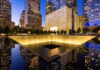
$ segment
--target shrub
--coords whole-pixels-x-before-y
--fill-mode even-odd
[[[81,32],[81,28],[78,28],[77,31],[77,33],[80,33]]]
[[[76,30],[71,29],[73,30],[69,30],[69,34],[77,33],[74,31]]]
[[[86,33],[90,31],[88,28],[83,28],[83,33]]]

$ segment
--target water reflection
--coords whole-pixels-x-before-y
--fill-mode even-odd
[[[4,42],[1,42],[0,47],[0,62],[1,68],[0,66],[1,70],[9,70],[9,69],[11,65],[11,48],[15,47],[12,45],[15,45],[11,43],[11,40],[7,39],[5,39]]]
[[[94,70],[100,70],[100,40],[99,39],[100,37],[98,37],[92,40],[87,43],[85,43],[85,47],[87,50],[85,52],[85,66],[87,69]]]
[[[6,38],[5,39],[5,40],[1,42],[0,43],[0,61],[1,59],[0,63],[1,67],[0,68],[2,70],[100,70],[100,43],[96,43],[95,39],[92,40],[80,46],[70,45],[66,44],[52,43],[38,44],[34,45],[30,44],[32,45],[21,46],[21,45],[16,43],[10,39]],[[97,37],[97,40],[99,40],[98,38],[100,37]],[[51,46],[53,47],[50,47]]]
[[[12,58],[11,65],[11,66],[9,70],[25,70],[25,60],[22,58],[20,48],[18,44],[17,43],[13,49],[12,47],[11,54],[12,52],[11,60]]]

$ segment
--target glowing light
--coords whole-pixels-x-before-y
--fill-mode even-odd
[[[87,58],[87,56],[84,57]]]
[[[91,54],[94,55],[94,53]]]
[[[97,10],[99,10],[99,8],[94,9]]]
[[[60,53],[58,48],[54,48],[56,49],[52,49],[50,53],[51,56],[55,55]]]
[[[88,64],[87,58],[86,60],[85,58],[85,63]]]
[[[50,30],[53,31],[57,31],[57,27],[51,27]]]
[[[32,36],[10,36],[8,37],[14,40],[22,45],[34,44],[48,42],[53,42],[64,43],[71,44],[80,45],[91,39],[95,37],[96,36],[71,36],[57,35],[36,35]]]
[[[94,58],[91,59],[94,60]]]
[[[98,64],[95,65],[98,66]]]
[[[100,38],[97,39],[100,40]]]
[[[87,67],[88,70],[91,68],[89,67]]]
[[[100,35],[100,30],[98,32]]]
[[[28,35],[29,34],[32,32],[28,31]]]
[[[100,55],[97,56],[100,57]]]

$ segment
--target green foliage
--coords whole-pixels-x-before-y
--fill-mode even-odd
[[[11,33],[15,33],[13,34],[19,33],[20,29],[18,26],[15,26],[11,31]]]
[[[86,33],[90,31],[88,28],[83,28],[83,33]]]
[[[10,32],[10,27],[8,26],[7,25],[4,29],[4,33],[7,34]]]
[[[98,33],[100,31],[100,27],[97,27],[94,29],[93,30],[94,33]]]
[[[100,44],[100,42],[99,37],[94,38],[93,40],[96,44]]]
[[[76,33],[75,30],[71,29],[73,30],[69,30],[69,34],[73,34]]]
[[[43,31],[43,34],[47,34],[48,31]]]
[[[3,33],[3,29],[1,25],[0,28],[0,34]]]
[[[39,34],[43,34],[43,31],[41,30],[33,30],[35,31],[31,33]],[[47,33],[47,31],[44,32]]]
[[[47,34],[51,34],[52,32],[53,31],[48,31]]]
[[[7,35],[8,33],[16,35],[17,34],[24,34],[22,33],[31,34],[63,34],[63,35],[67,33],[68,32],[63,30],[59,31],[47,31],[39,30],[27,29],[21,28],[17,26],[16,25],[13,29],[9,30],[11,29],[7,26],[4,30],[4,31]],[[0,31],[2,31],[2,28],[0,27],[1,28]]]
[[[77,31],[77,33],[80,33],[81,32],[81,28],[78,28]]]
[[[61,29],[60,34],[66,34],[67,32],[63,30],[62,31]]]
[[[60,31],[57,31],[57,34],[60,34]]]

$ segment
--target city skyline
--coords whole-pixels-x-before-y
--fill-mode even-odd
[[[12,4],[12,21],[14,21],[16,26],[17,25],[19,24],[20,17],[23,10],[25,10],[25,0],[9,0]],[[46,9],[46,0],[40,0],[41,6],[41,11],[40,12],[42,16],[42,25],[43,27],[45,23],[45,19]]]
[[[19,24],[19,21],[21,13],[25,8],[25,2],[24,1],[26,0],[19,0],[21,1],[17,0],[9,0],[12,4],[12,21],[14,21],[16,26],[17,25]],[[42,26],[45,26],[45,21],[46,7],[46,0],[40,0],[41,5],[41,9],[42,21]],[[93,20],[92,22],[92,20],[88,23],[91,23],[89,25],[91,26],[100,25],[99,23],[100,19],[96,20],[97,19]],[[88,6],[95,8],[94,7],[94,6],[89,5],[92,4],[87,2]],[[100,3],[100,2],[99,2],[96,0],[95,3],[99,4]],[[88,17],[90,17],[90,20],[91,18],[88,14]],[[87,13],[90,11],[89,9]],[[84,25],[87,26],[87,25],[88,24]],[[91,1],[93,2],[94,0]],[[94,3],[94,5],[95,5],[95,4]],[[92,12],[92,9],[91,10]],[[17,11],[16,12],[16,10],[17,10]],[[99,7],[99,5],[98,6]],[[96,6],[96,7],[97,7],[97,6]],[[98,9],[99,9],[99,8],[98,8]]]
[[[0,70],[100,70],[100,0],[0,0],[0,61]]]

